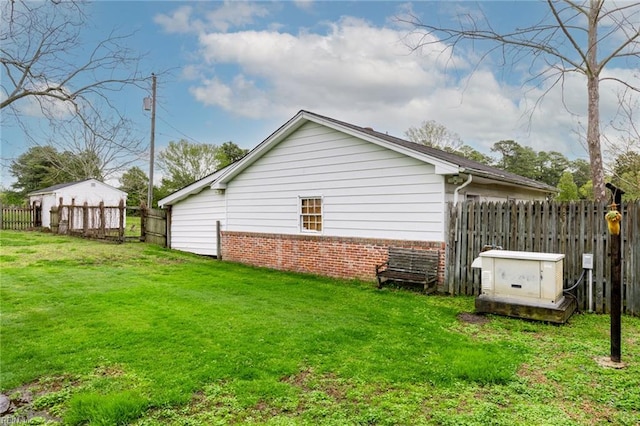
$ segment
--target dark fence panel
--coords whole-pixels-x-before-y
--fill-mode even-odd
[[[611,268],[609,238],[604,215],[609,210],[605,203],[584,202],[482,203],[467,202],[456,205],[449,204],[449,217],[445,290],[452,294],[476,295],[480,293],[480,270],[471,268],[471,264],[485,245],[496,245],[508,250],[555,253],[565,254],[564,269],[565,288],[577,281],[582,273],[582,254],[592,252],[594,260],[593,276],[594,310],[601,313],[609,312],[609,288]],[[622,208],[622,261],[623,309],[627,314],[640,315],[640,202],[626,202]],[[587,309],[586,285],[578,288],[578,297],[582,304],[581,309]]]

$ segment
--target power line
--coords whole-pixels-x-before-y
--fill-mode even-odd
[[[157,117],[157,118],[172,129],[177,132],[182,136],[192,141],[200,144],[204,144],[204,143],[186,134],[172,125],[161,117]],[[163,133],[161,133],[165,136],[172,136],[167,134]]]

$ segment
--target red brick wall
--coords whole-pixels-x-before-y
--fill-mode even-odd
[[[222,258],[226,260],[275,269],[302,272],[347,279],[375,280],[375,266],[387,260],[389,246],[431,250],[440,250],[439,282],[440,286],[444,281],[445,242],[423,242],[396,240],[331,237],[310,235],[265,234],[223,231],[222,236]]]

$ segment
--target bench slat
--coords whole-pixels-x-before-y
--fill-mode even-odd
[[[435,250],[420,250],[395,247],[389,247],[389,253],[388,260],[385,264],[376,266],[376,272],[379,288],[387,281],[392,281],[415,284],[422,284],[426,292],[428,286],[437,282],[437,274],[440,257],[439,251]]]

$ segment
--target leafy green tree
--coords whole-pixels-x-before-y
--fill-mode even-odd
[[[242,149],[232,141],[228,141],[219,146],[216,153],[215,157],[217,161],[217,169],[223,168],[230,164],[234,163],[246,155],[250,151],[247,149]]]
[[[624,191],[623,200],[635,200],[640,199],[640,153],[633,151],[629,151],[619,155],[615,160],[613,168],[613,176],[611,180],[613,184]]]
[[[24,205],[27,200],[23,195],[19,192],[4,188],[5,187],[0,187],[0,203],[4,206],[20,206]]]
[[[543,182],[551,186],[557,186],[563,173],[570,167],[570,161],[562,154],[555,151],[546,152],[544,151],[537,152],[537,164],[536,164],[538,171],[536,178],[537,181]]]
[[[16,190],[23,195],[27,193],[53,185],[74,180],[61,167],[65,162],[66,159],[54,148],[50,146],[37,146],[31,148],[21,155],[11,163],[10,168],[11,175],[16,178],[16,182],[12,184],[12,188]]]
[[[164,172],[164,177],[161,185],[171,192],[175,191],[192,183],[212,173],[218,169],[218,161],[217,157],[219,148],[215,145],[207,144],[192,143],[185,140],[181,140],[178,142],[171,141],[166,148],[161,151],[158,156],[158,168]]]
[[[471,160],[487,165],[491,165],[494,163],[494,159],[490,156],[482,153],[476,150],[470,146],[465,144],[460,147],[455,153],[464,157]]]
[[[153,190],[153,198],[152,202],[153,206],[157,207],[158,203],[158,201],[166,197],[175,191],[166,185],[166,182],[162,182],[164,183],[159,186],[154,185]]]
[[[580,187],[578,192],[581,199],[590,200],[594,200],[593,189],[593,185],[591,180],[588,180],[585,184]]]
[[[17,179],[12,188],[23,194],[57,184],[94,178],[102,180],[100,172],[99,159],[91,153],[83,152],[76,154],[67,151],[59,152],[54,146],[34,146],[13,161],[10,166],[10,173]]]
[[[556,199],[559,201],[573,201],[579,199],[578,188],[573,179],[573,175],[568,171],[564,171],[559,180],[558,185],[559,193]]]
[[[537,167],[538,154],[531,147],[524,147],[512,140],[503,140],[494,144],[490,151],[496,152],[501,156],[497,160],[495,166],[503,170],[525,177],[533,179],[537,179],[539,174]]]
[[[574,181],[579,188],[585,185],[590,180],[590,176],[591,172],[589,162],[583,159],[577,159],[570,162],[569,169],[573,175]]]
[[[146,201],[146,197],[148,193],[148,177],[142,169],[136,166],[134,166],[125,172],[120,178],[120,189],[128,193],[127,202],[129,206],[141,206],[142,201]]]

